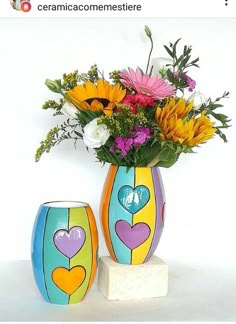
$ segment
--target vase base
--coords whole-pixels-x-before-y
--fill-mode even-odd
[[[166,296],[168,291],[168,265],[156,256],[152,256],[148,262],[140,265],[127,265],[116,263],[108,256],[99,257],[98,274],[98,287],[102,294],[109,300],[122,300],[137,299],[161,297]]]

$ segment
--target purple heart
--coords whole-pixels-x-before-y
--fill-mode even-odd
[[[145,223],[140,222],[132,226],[130,224],[123,220],[119,220],[115,225],[115,229],[116,233],[121,241],[130,249],[132,250],[139,246],[140,245],[145,241],[146,241],[150,234],[150,227]]]
[[[54,235],[53,240],[56,247],[62,254],[69,258],[71,258],[76,254],[77,254],[82,247],[83,247],[85,240],[85,232],[83,228],[79,226],[75,226],[68,231],[62,229],[57,231]]]

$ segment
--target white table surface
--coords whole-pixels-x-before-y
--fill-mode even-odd
[[[65,321],[236,321],[236,269],[218,269],[200,266],[196,267],[175,263],[169,263],[169,293],[167,297],[149,299],[126,301],[107,301],[97,289],[96,279],[92,288],[84,301],[77,305],[61,306],[54,305],[44,302],[38,291],[33,278],[30,261],[15,261],[11,262],[0,263],[0,321],[56,321],[60,322]]]

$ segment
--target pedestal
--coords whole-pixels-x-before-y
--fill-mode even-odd
[[[98,288],[108,300],[121,300],[138,299],[159,297],[167,295],[168,287],[168,265],[164,263],[161,259],[156,256],[154,256],[146,263],[139,265],[125,265],[114,262],[109,256],[104,256],[99,258],[98,273]]]

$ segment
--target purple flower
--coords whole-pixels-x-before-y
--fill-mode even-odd
[[[180,78],[178,77],[182,78],[189,87],[188,90],[191,92],[195,89],[196,85],[196,81],[191,78],[185,73],[179,74],[178,72],[174,72],[173,74],[176,78]]]
[[[116,146],[118,149],[122,149],[129,150],[131,145],[133,144],[133,140],[132,138],[128,138],[116,137],[115,140]]]
[[[121,150],[120,155],[123,157],[127,155],[127,151],[123,150]]]
[[[109,151],[113,154],[115,153],[115,145],[114,145],[110,147]]]
[[[189,75],[188,77],[186,73],[184,73],[183,72],[182,77],[189,87],[188,90],[191,92],[195,89],[196,85],[196,81],[189,77]]]
[[[132,138],[126,138],[120,137],[116,137],[115,139],[115,143],[116,143],[115,147],[121,150],[120,154],[122,155],[120,156],[126,156],[128,151],[132,148],[133,140]]]
[[[146,140],[150,138],[151,136],[151,132],[150,128],[146,128],[139,126],[137,129],[132,131],[131,134],[133,137],[134,138],[133,142],[133,146],[136,147],[137,147],[142,144],[146,142]]]
[[[132,130],[130,136],[131,137],[116,137],[115,140],[115,144],[110,148],[110,152],[114,154],[115,153],[115,149],[119,149],[120,150],[120,154],[122,157],[126,156],[129,151],[134,147],[136,148],[137,147],[146,142],[146,140],[150,138],[151,136],[151,129],[140,126],[138,126],[137,129]]]
[[[125,144],[124,148],[126,149],[124,150],[130,150],[133,143],[133,139],[131,138],[127,138]]]
[[[116,148],[121,149],[125,148],[124,147],[124,138],[120,137],[117,137],[115,138]]]

